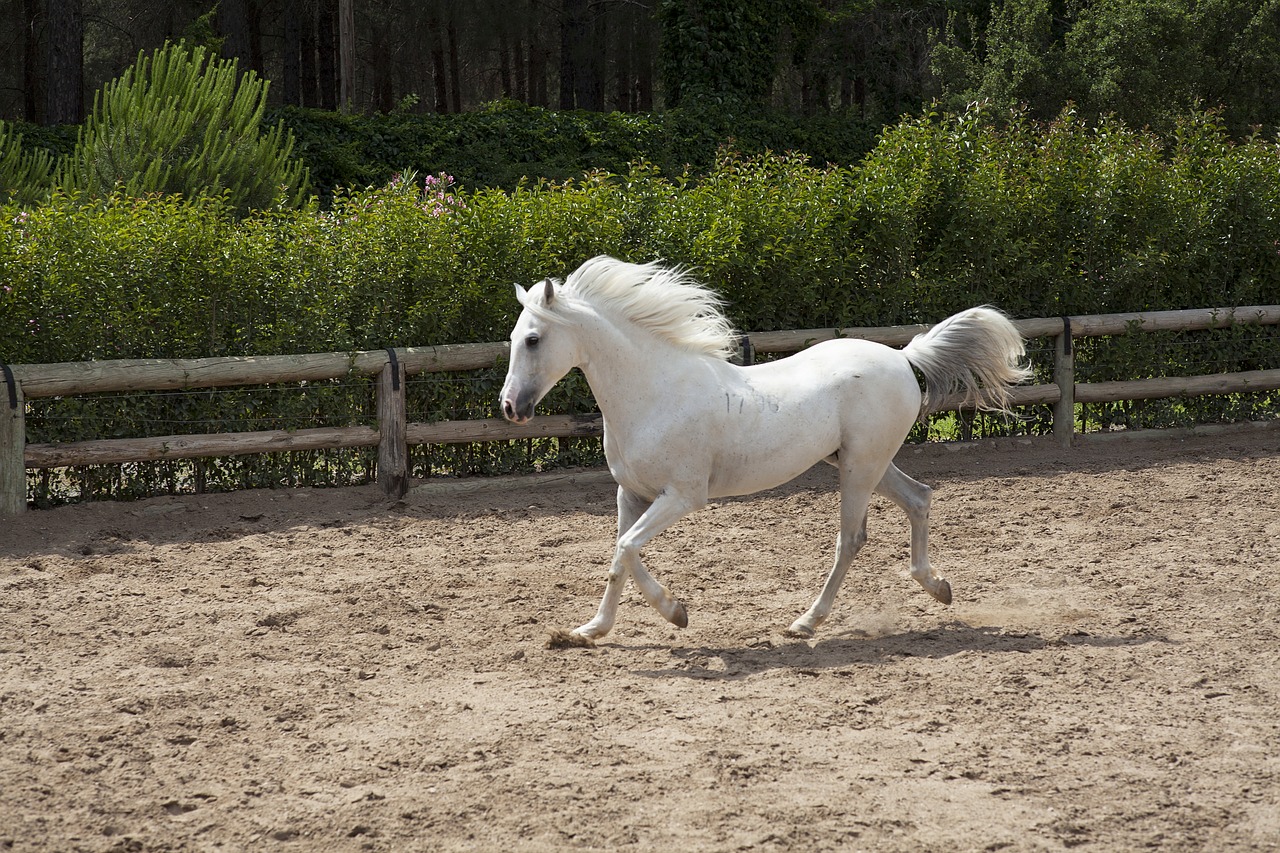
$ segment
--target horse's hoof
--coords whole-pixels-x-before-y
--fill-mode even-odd
[[[671,623],[680,628],[687,628],[688,624],[688,620],[687,611],[684,605],[680,602],[676,602],[674,611],[669,620]]]
[[[930,592],[935,599],[944,604],[949,605],[952,603],[952,593],[949,581],[942,579],[938,582],[936,590]]]
[[[814,637],[815,633],[814,629],[797,623],[795,623],[783,632],[784,636],[794,639],[810,639]]]
[[[550,649],[583,648],[594,648],[595,644],[593,639],[578,631],[566,631],[562,629],[555,629],[551,631],[546,647]]]

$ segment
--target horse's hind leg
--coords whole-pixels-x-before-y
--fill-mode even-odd
[[[784,632],[790,636],[805,638],[812,637],[816,629],[828,616],[834,604],[836,596],[851,563],[866,541],[866,518],[873,482],[867,482],[864,473],[841,467],[840,486],[841,493],[840,512],[840,530],[836,542],[836,556],[834,564],[819,596],[810,608]]]
[[[932,490],[927,486],[912,479],[891,463],[875,490],[886,497],[904,510],[910,519],[911,531],[911,575],[932,597],[945,604],[950,604],[953,599],[949,582],[937,574],[930,565],[928,554],[928,524]]]

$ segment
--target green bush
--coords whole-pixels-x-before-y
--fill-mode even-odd
[[[65,360],[88,357],[241,354],[501,339],[511,318],[510,284],[565,274],[597,252],[686,264],[724,293],[741,328],[759,329],[928,321],[984,300],[1023,316],[1178,308],[1277,301],[1280,290],[1280,148],[1258,139],[1233,144],[1211,114],[1188,118],[1169,142],[1111,121],[1087,128],[1069,112],[1045,126],[1015,115],[1000,123],[979,111],[956,117],[929,115],[887,130],[870,156],[853,167],[815,167],[802,155],[743,156],[723,149],[707,175],[668,177],[650,163],[565,181],[522,182],[512,189],[461,189],[447,174],[404,175],[378,188],[337,194],[329,210],[276,210],[238,219],[228,198],[134,197],[121,189],[89,208],[67,193],[31,209],[8,208],[0,225],[0,268],[8,290],[0,304],[0,352],[7,361]],[[33,321],[47,327],[41,336],[14,332]]]
[[[275,114],[297,139],[296,155],[307,163],[312,180],[324,203],[341,190],[382,186],[393,174],[407,166],[424,174],[446,172],[467,189],[494,188],[513,190],[523,181],[564,182],[600,170],[622,175],[632,163],[646,162],[672,178],[687,172],[703,175],[713,166],[716,148],[727,143],[743,154],[762,154],[768,151],[803,151],[814,165],[855,163],[873,146],[879,125],[844,114],[799,119],[769,110],[742,111],[728,107],[691,106],[654,114],[554,111],[503,100],[476,111],[460,114],[354,116],[288,107]]]

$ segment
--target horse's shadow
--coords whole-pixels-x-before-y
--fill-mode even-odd
[[[632,671],[636,676],[656,678],[688,678],[698,680],[738,680],[771,670],[789,669],[803,675],[814,675],[849,667],[882,665],[906,658],[939,659],[966,652],[988,655],[1025,654],[1049,648],[1080,646],[1111,648],[1170,642],[1166,637],[1151,635],[1097,636],[1078,631],[1051,640],[1036,633],[989,626],[974,627],[961,622],[953,622],[936,628],[880,635],[849,631],[814,644],[796,639],[765,640],[751,646],[670,648],[670,653],[676,662],[667,668]]]

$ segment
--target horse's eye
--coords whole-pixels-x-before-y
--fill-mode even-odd
[[[540,343],[540,335],[533,333],[527,336],[525,340],[526,346],[530,348],[534,348]]]

